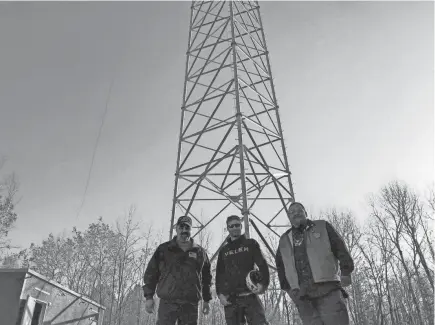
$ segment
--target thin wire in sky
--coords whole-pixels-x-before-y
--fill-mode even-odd
[[[109,103],[114,82],[115,77],[113,77],[110,84],[108,95],[106,101],[105,110],[103,114],[98,134],[94,147],[93,152],[92,158],[88,174],[84,192],[82,199],[81,204],[77,212],[76,219],[78,218],[84,205],[91,176],[93,168],[95,158],[99,143],[100,138],[105,121],[108,110]]]

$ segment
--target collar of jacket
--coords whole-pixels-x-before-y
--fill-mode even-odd
[[[309,219],[307,219],[307,224],[304,230],[305,231],[306,231],[310,229],[314,226],[314,222]],[[287,234],[293,230],[297,229],[292,226],[284,233]]]
[[[171,248],[178,247],[177,242],[176,243],[177,236],[174,236],[172,240],[169,243],[169,247]],[[197,248],[200,246],[195,242],[194,242],[193,238],[190,238],[190,240],[192,244],[192,248]]]
[[[229,236],[226,242],[228,243],[226,244],[231,244],[236,242],[239,241],[246,239],[246,236],[244,234],[240,235],[237,239],[233,240],[232,241],[230,236]]]

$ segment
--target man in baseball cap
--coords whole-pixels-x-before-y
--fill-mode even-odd
[[[182,216],[178,218],[176,225],[186,224],[190,226],[191,228],[192,226],[192,219],[188,216]]]
[[[210,288],[212,279],[210,262],[205,249],[195,243],[191,237],[192,219],[188,216],[180,216],[176,223],[176,231],[177,235],[171,240],[160,245],[155,252],[148,265],[144,275],[144,295],[146,299],[145,308],[148,313],[154,312],[154,301],[153,297],[156,292],[160,300],[157,318],[157,325],[174,325],[177,320],[179,324],[183,324],[196,325],[198,316],[198,305],[201,298],[204,302],[202,312],[207,315],[209,311],[209,302],[212,298]]]

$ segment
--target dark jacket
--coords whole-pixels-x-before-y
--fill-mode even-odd
[[[301,244],[293,246],[294,252],[295,265],[298,276],[301,292],[301,296],[315,297],[319,297],[324,295],[335,289],[341,288],[339,281],[321,282],[315,284],[313,277],[307,254],[307,237],[304,232],[309,231],[314,225],[313,221],[308,220],[306,228],[302,231],[293,227],[284,233],[282,237],[287,236],[291,233],[294,243],[297,238],[304,238]],[[329,241],[332,254],[339,262],[340,272],[342,276],[350,275],[354,268],[354,264],[349,252],[341,236],[335,230],[329,222],[325,222],[327,235]],[[286,277],[281,250],[278,248],[276,255],[276,263],[278,276],[280,283],[281,289],[286,290],[291,289]]]
[[[249,272],[254,269],[254,264],[257,265],[262,275],[261,285],[262,283],[266,289],[269,284],[269,269],[266,261],[262,253],[258,242],[253,239],[248,239],[243,235],[233,241],[229,238],[221,249],[218,256],[216,271],[216,291],[218,295],[221,294],[228,295],[249,292],[249,290],[246,285],[246,277]]]
[[[192,241],[192,248],[185,252],[176,244],[176,236],[171,241],[165,242],[158,247],[149,262],[144,275],[144,284],[143,288],[145,298],[149,299],[153,297],[157,286],[157,293],[158,297],[164,300],[178,302],[188,302],[197,303],[201,298],[205,301],[211,301],[211,295],[210,288],[212,278],[210,264],[206,251],[203,248]]]

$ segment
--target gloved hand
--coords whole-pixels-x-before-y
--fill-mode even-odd
[[[218,297],[220,301],[223,306],[227,306],[231,304],[228,300],[228,297],[222,294],[218,294],[220,295]]]
[[[150,314],[154,313],[154,299],[147,299],[145,303],[145,309],[148,314]]]

